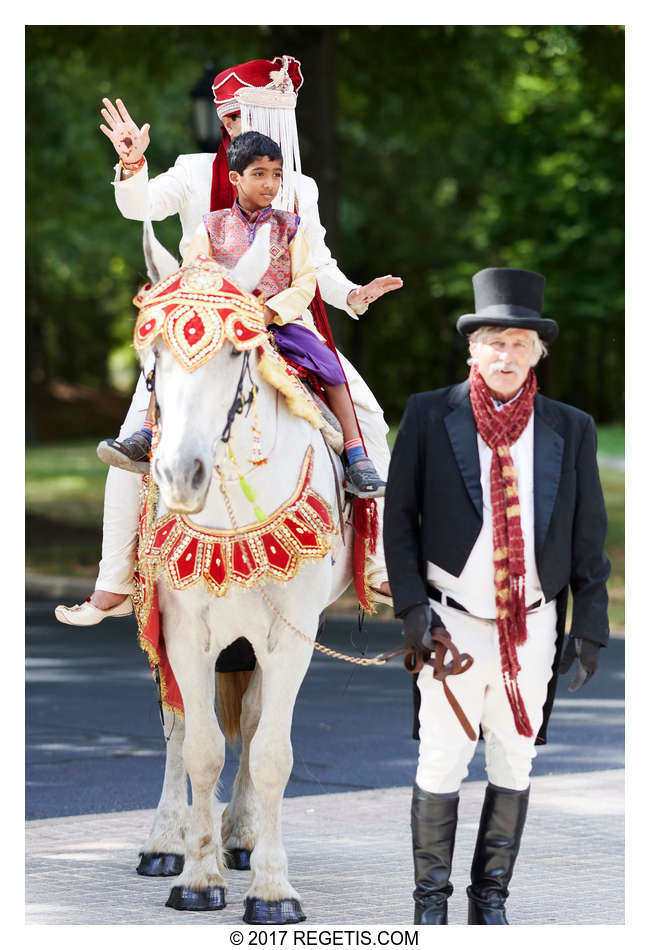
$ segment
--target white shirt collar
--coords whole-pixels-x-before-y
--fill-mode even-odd
[[[522,386],[518,392],[512,397],[508,401],[504,402],[496,398],[491,396],[494,405],[497,411],[499,411],[505,406],[510,404],[519,398],[522,392],[524,387]]]

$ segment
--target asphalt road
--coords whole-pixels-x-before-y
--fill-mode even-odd
[[[135,619],[107,620],[95,627],[79,628],[58,624],[53,615],[55,601],[33,600],[27,604],[26,775],[26,818],[33,819],[156,807],[164,768],[164,744],[149,666],[137,643]],[[293,729],[294,765],[286,796],[295,796],[408,785],[414,778],[418,744],[411,739],[412,707],[410,678],[397,660],[382,668],[359,668],[315,654],[295,705]],[[591,682],[573,695],[566,688],[569,677],[562,677],[550,726],[548,745],[539,749],[533,772],[538,775],[618,768],[624,765],[624,641],[614,639],[602,655],[601,668]],[[328,620],[320,642],[343,652],[375,654],[399,643],[399,624],[391,621],[367,621],[360,633],[354,621]],[[222,798],[228,800],[236,768],[236,754],[229,749],[222,777]],[[483,743],[479,744],[468,779],[484,779]]]

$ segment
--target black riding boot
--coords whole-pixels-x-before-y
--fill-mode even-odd
[[[416,887],[413,894],[415,902],[414,924],[447,925],[447,898],[452,895],[453,888],[449,881],[457,822],[458,792],[440,794],[428,793],[414,784],[412,798],[411,821],[413,854]]]
[[[521,791],[502,788],[488,783],[485,796],[471,872],[471,885],[466,889],[469,900],[468,924],[507,925],[505,903],[509,893],[508,889],[519,848],[526,817],[530,788]]]

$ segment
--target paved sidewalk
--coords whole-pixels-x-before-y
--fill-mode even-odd
[[[307,926],[411,925],[412,921],[412,863],[410,843],[410,787],[292,798],[284,801],[284,839],[289,858],[290,880],[301,894]],[[511,924],[624,924],[624,774],[621,770],[534,777],[528,819],[508,905]],[[27,924],[125,924],[240,925],[248,873],[229,871],[228,907],[215,913],[180,913],[163,906],[174,879],[143,878],[134,873],[138,849],[149,830],[153,811],[132,811],[27,822],[26,874],[27,878]],[[450,902],[449,924],[466,923],[465,891],[484,788],[482,781],[463,784],[453,874],[456,890]],[[608,881],[606,902],[598,882]]]

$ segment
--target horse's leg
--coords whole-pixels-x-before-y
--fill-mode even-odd
[[[251,779],[259,800],[260,815],[258,835],[251,857],[252,879],[245,897],[244,921],[248,923],[294,923],[305,919],[298,894],[288,881],[288,864],[281,833],[281,810],[282,798],[293,764],[293,757],[290,736],[293,709],[298,691],[310,661],[312,648],[293,635],[290,641],[281,641],[270,655],[257,659],[262,667],[261,712],[258,726],[250,745],[249,766]],[[304,621],[300,626],[304,631],[311,628]],[[318,618],[314,616],[312,626],[315,631]]]
[[[163,727],[166,743],[166,760],[163,786],[152,829],[143,846],[137,871],[140,875],[153,876],[175,876],[183,870],[185,846],[184,841],[189,822],[189,812],[186,773],[182,753],[184,734],[184,722],[182,717],[165,708],[163,714],[164,722]]]
[[[226,852],[227,867],[238,870],[246,870],[250,868],[250,855],[255,845],[259,818],[259,801],[251,780],[249,764],[251,742],[257,728],[260,716],[262,672],[259,664],[257,664],[242,700],[241,727],[241,750],[238,769],[233,786],[231,801],[224,811],[222,818],[222,838]]]
[[[214,706],[215,694],[214,666],[217,652],[211,648],[209,630],[196,614],[183,615],[174,609],[166,614],[166,641],[169,658],[182,695],[185,712],[185,735],[183,745],[183,761],[191,782],[192,802],[189,828],[185,838],[185,858],[183,870],[167,901],[167,906],[180,910],[216,910],[225,907],[225,887],[223,855],[220,836],[215,834],[216,805],[215,788],[225,760],[225,740],[219,728]]]

